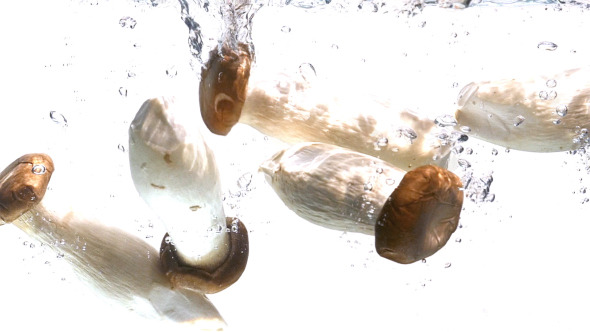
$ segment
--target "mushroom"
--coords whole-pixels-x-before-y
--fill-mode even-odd
[[[166,275],[161,269],[157,252],[152,246],[135,236],[116,228],[107,226],[103,221],[87,217],[70,207],[68,197],[73,191],[63,182],[53,183],[51,192],[46,190],[54,169],[53,160],[46,154],[27,154],[15,160],[0,175],[0,219],[3,224],[11,224],[21,229],[31,237],[51,247],[72,266],[77,275],[83,282],[108,298],[147,318],[192,324],[197,327],[220,329],[225,328],[225,323],[216,308],[202,293],[181,289],[174,289]]]
[[[168,233],[164,238],[161,245],[161,257],[162,265],[174,287],[193,289],[207,293],[214,293],[224,289],[238,280],[246,267],[248,256],[248,233],[243,223],[235,218],[226,218],[223,210],[219,174],[213,153],[206,144],[197,127],[199,121],[198,116],[175,103],[174,98],[162,98],[146,100],[137,113],[129,128],[129,156],[132,179],[139,194],[166,226]]]
[[[568,70],[554,75],[547,75],[524,79],[508,79],[475,83],[470,83],[462,89],[457,102],[459,108],[456,112],[456,118],[459,125],[469,127],[471,136],[513,149],[535,152],[556,152],[576,149],[587,141],[587,132],[590,127],[590,80],[588,80],[589,70],[584,68]]]
[[[279,73],[259,67],[254,67],[250,75],[250,54],[242,44],[237,51],[226,47],[213,50],[207,63],[202,71],[200,87],[200,106],[202,118],[209,129],[215,134],[226,135],[238,121],[254,128],[263,133],[288,143],[309,142],[319,142],[337,145],[380,158],[403,169],[429,164],[447,167],[450,151],[450,145],[438,138],[439,129],[432,120],[372,96],[361,96],[353,88],[328,82],[322,82],[318,79],[312,80],[304,74]]]
[[[374,235],[377,252],[385,258],[404,264],[415,262],[431,255],[444,246],[457,227],[463,201],[462,185],[460,179],[448,170],[432,165],[418,167],[408,173],[382,160],[343,148],[321,143],[302,143],[279,152],[260,166],[260,171],[264,173],[267,181],[287,207],[303,218],[313,223],[330,229]]]

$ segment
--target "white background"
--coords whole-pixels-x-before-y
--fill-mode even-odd
[[[587,299],[590,295],[588,262],[589,204],[582,204],[588,179],[579,155],[514,152],[470,139],[474,154],[464,157],[472,162],[475,174],[493,173],[495,202],[478,204],[466,200],[459,228],[444,249],[424,262],[401,266],[381,258],[373,250],[373,237],[326,230],[300,219],[288,210],[256,173],[257,165],[284,145],[240,125],[227,137],[206,136],[216,153],[224,187],[227,215],[239,215],[249,228],[251,249],[248,268],[237,284],[210,298],[232,329],[248,331],[317,331],[321,330],[408,331],[587,330]],[[79,182],[79,190],[62,199],[107,220],[110,213],[128,216],[128,224],[116,225],[158,246],[164,231],[135,194],[127,170],[127,126],[145,98],[174,93],[196,104],[197,74],[190,67],[186,42],[187,34],[176,4],[152,8],[142,4],[96,1],[79,4],[62,0],[17,2],[0,5],[0,73],[2,164],[6,165],[23,153],[38,151],[50,152],[56,162],[55,187],[62,181]],[[342,16],[304,14],[300,11],[259,11],[254,22],[258,62],[313,63],[319,76],[328,75],[340,64],[339,79],[374,89],[429,115],[452,114],[454,100],[460,88],[471,81],[491,77],[574,68],[590,57],[587,40],[588,13],[578,9],[562,10],[540,7],[486,8],[458,11],[429,8],[412,18],[373,14]],[[149,330],[159,326],[100,297],[81,284],[52,248],[35,241],[11,225],[0,227],[0,297],[2,301],[1,326],[17,326],[24,330],[52,327],[70,331],[94,327],[113,328],[137,326]],[[254,175],[248,190],[237,188],[237,179],[247,172]],[[555,52],[538,50],[537,43],[546,39],[559,45]],[[120,27],[118,19],[129,15],[138,22],[134,29]],[[57,111],[67,119],[67,128],[50,120],[50,111]],[[125,210],[112,208],[115,199]],[[121,87],[127,90],[127,97],[118,93]],[[70,172],[59,174],[60,167]]]

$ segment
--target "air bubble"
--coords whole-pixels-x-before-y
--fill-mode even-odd
[[[170,68],[166,69],[166,75],[171,78],[176,77],[178,73],[178,72],[175,66],[171,66]]]
[[[395,184],[395,180],[391,178],[387,178],[389,179],[386,179],[385,183],[388,185],[390,185],[390,186]]]
[[[127,97],[127,93],[128,93],[126,88],[122,87],[120,87],[119,90],[118,89],[120,95],[124,97]]]
[[[58,112],[54,111],[50,111],[50,117],[53,122],[63,127],[67,127],[68,126],[66,117],[65,116]]]
[[[547,91],[540,91],[539,94],[539,98],[543,100],[547,100],[548,99],[548,95]]]
[[[301,75],[304,80],[309,82],[315,78],[317,74],[315,69],[313,65],[309,63],[304,63],[299,66],[299,71]]]
[[[363,1],[358,5],[358,9],[361,11],[366,12],[371,12],[375,13],[378,12],[378,8],[377,4],[373,3],[372,1],[366,0],[364,1]]]
[[[557,125],[561,124],[561,119],[555,119],[551,122],[555,125]]]
[[[136,20],[131,17],[127,16],[123,16],[119,21],[119,23],[123,28],[127,27],[133,30],[137,23]]]
[[[282,32],[285,33],[289,33],[291,30],[291,28],[287,26],[283,26],[281,29]]]
[[[549,92],[548,97],[549,100],[554,100],[557,96],[557,95],[556,91],[553,90]]]
[[[365,182],[363,189],[366,191],[371,191],[373,188],[373,184],[371,182],[367,182],[366,184]]]
[[[446,127],[453,126],[457,125],[457,120],[453,117],[455,116],[450,115],[446,114],[448,115],[443,115],[436,118],[435,117],[434,123],[440,127]]]
[[[445,263],[444,268],[450,268],[451,267],[451,263],[450,262],[446,262],[448,263]]]
[[[557,49],[558,45],[552,42],[548,41],[543,41],[538,43],[537,48],[543,50],[550,51],[554,51]]]
[[[118,148],[117,146],[118,150],[120,150],[121,152],[125,152],[126,150],[124,146],[125,145],[119,144],[118,143]]]
[[[556,87],[557,83],[556,80],[552,79],[551,79],[547,81],[546,84],[547,87],[552,88]]]
[[[516,128],[517,127],[522,124],[525,120],[525,117],[521,115],[520,115],[518,116],[517,116],[513,124]]]
[[[491,152],[493,156],[499,155],[498,154],[498,150],[494,148],[493,148]]]
[[[410,140],[410,143],[412,143],[412,141],[418,137],[418,136],[414,130],[410,128],[401,128],[403,129],[398,129],[398,134],[400,137],[404,137]]]
[[[557,106],[555,111],[557,115],[561,116],[562,117],[566,116],[568,111],[567,105],[562,104]]]
[[[252,179],[253,175],[249,172],[244,174],[238,179],[237,184],[240,189],[246,190],[250,186]]]
[[[380,168],[380,167],[376,169],[376,173],[378,174],[382,174],[383,172],[383,168]]]
[[[467,133],[471,132],[471,128],[468,126],[461,126],[460,129],[462,132]]]
[[[388,145],[388,138],[384,137],[380,137],[382,138],[379,138],[377,142],[377,146],[382,147],[384,147]]]
[[[32,173],[37,175],[41,175],[45,173],[46,173],[46,168],[44,165],[38,164],[34,164],[32,168]]]
[[[471,167],[471,165],[467,160],[463,159],[458,159],[457,162],[459,166],[463,168],[467,168]]]

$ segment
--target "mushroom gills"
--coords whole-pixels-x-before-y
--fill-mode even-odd
[[[46,191],[49,182],[54,170],[53,161],[49,156],[42,154],[29,154],[19,158],[4,170],[0,179],[0,203],[9,210],[3,210],[2,219],[21,229],[32,238],[47,245],[72,266],[78,278],[94,290],[122,306],[147,318],[192,324],[198,327],[214,327],[220,329],[225,328],[225,322],[211,302],[202,293],[183,290],[174,290],[165,274],[161,270],[158,252],[150,245],[137,237],[117,228],[110,227],[96,218],[88,217],[69,207],[67,196],[74,191],[71,186],[80,186],[80,180],[62,176],[57,183],[52,183],[52,191]],[[7,197],[20,197],[11,193],[19,193],[20,188],[29,188],[36,196],[28,210],[6,201]],[[17,218],[8,218],[4,216],[18,214]],[[112,211],[120,211],[115,206]],[[63,243],[57,247],[56,243]],[[115,213],[112,217],[117,218]]]
[[[587,132],[590,127],[590,82],[587,78],[590,73],[589,68],[577,68],[553,74],[521,79],[516,78],[474,83],[470,83],[462,89],[457,101],[458,109],[455,116],[460,126],[468,126],[471,130],[469,135],[489,142],[513,149],[535,152],[555,152],[573,150],[588,142]]]
[[[395,105],[392,100],[359,92],[357,86],[350,87],[348,82],[323,81],[319,79],[309,80],[304,75],[258,66],[253,66],[250,75],[236,76],[235,85],[246,88],[247,93],[239,111],[235,111],[231,114],[238,114],[239,122],[249,125],[262,133],[288,143],[319,142],[341,146],[359,152],[377,157],[405,170],[428,164],[432,164],[447,167],[451,146],[440,140],[439,135],[442,129],[436,126],[432,119],[420,116],[400,105]],[[210,83],[212,77],[219,75],[227,78],[228,59],[243,61],[241,56],[226,57],[212,56],[204,68],[200,90],[201,113],[212,133],[227,135],[233,125],[226,127],[227,121],[213,117],[216,109],[209,100],[227,100],[227,89],[221,89],[219,84]],[[217,126],[226,128],[222,132],[210,129]],[[237,77],[248,82],[237,82]],[[211,54],[219,54],[216,50]]]
[[[160,97],[147,100],[141,107],[130,126],[129,133],[129,159],[132,178],[137,192],[166,226],[168,234],[162,242],[160,254],[163,266],[175,287],[186,287],[209,293],[220,291],[237,281],[245,268],[248,256],[248,235],[241,232],[246,228],[239,220],[228,224],[223,208],[219,174],[213,152],[209,148],[201,135],[197,125],[200,121],[194,113],[173,98]]]
[[[336,230],[376,235],[376,244],[379,254],[386,258],[402,263],[410,263],[431,255],[443,246],[457,227],[463,199],[459,177],[447,170],[433,165],[421,166],[407,173],[392,165],[376,158],[336,146],[320,143],[302,143],[279,152],[260,166],[260,171],[264,173],[267,181],[288,208],[304,219],[321,226]],[[390,254],[387,247],[396,252],[403,251],[402,257]],[[397,213],[384,213],[386,206],[393,207]],[[398,236],[389,236],[388,232],[399,232]]]

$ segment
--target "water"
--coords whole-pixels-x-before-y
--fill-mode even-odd
[[[384,330],[393,325],[410,332],[446,326],[458,331],[523,329],[575,330],[585,325],[583,300],[590,295],[584,254],[589,248],[585,236],[590,229],[584,217],[588,215],[589,155],[584,149],[568,154],[536,154],[509,150],[470,138],[455,153],[466,167],[455,170],[469,180],[460,227],[444,249],[423,263],[403,266],[384,260],[374,252],[372,237],[326,230],[299,219],[285,207],[257,174],[258,163],[285,145],[245,127],[236,127],[228,137],[206,136],[216,154],[226,198],[224,202],[228,216],[239,215],[250,231],[251,251],[248,269],[237,284],[210,298],[233,329],[270,331],[285,327],[304,331],[312,321],[317,330]],[[145,98],[170,93],[182,95],[196,106],[199,68],[226,28],[218,2],[134,1],[59,1],[48,4],[40,0],[1,6],[0,19],[2,43],[20,51],[1,54],[5,101],[3,119],[10,122],[0,133],[6,143],[2,160],[4,166],[23,153],[37,151],[51,153],[56,163],[55,182],[77,175],[70,204],[158,247],[165,230],[134,194],[127,163],[127,128]],[[548,71],[565,62],[574,67],[586,62],[590,54],[584,40],[569,31],[588,31],[583,8],[551,3],[535,12],[532,5],[515,8],[490,3],[462,12],[415,4],[396,14],[394,5],[375,7],[373,2],[325,1],[273,2],[275,8],[225,9],[224,16],[236,13],[239,41],[252,39],[258,62],[289,66],[297,74],[301,64],[313,64],[313,77],[339,73],[338,80],[379,93],[390,90],[396,104],[413,108],[433,118],[453,111],[456,96],[464,85],[484,78],[509,76],[516,69],[534,73]],[[77,279],[73,270],[46,244],[31,241],[15,227],[1,226],[0,259],[7,272],[0,277],[0,290],[8,303],[3,324],[44,328],[52,325],[69,331],[81,326],[152,328],[155,323],[102,299]],[[549,100],[563,82],[547,83],[539,88]],[[324,12],[349,12],[327,24]],[[134,29],[119,23],[123,16],[135,19]],[[566,112],[556,104],[555,118],[569,119]],[[553,50],[537,46],[544,40],[559,46]],[[418,130],[399,132],[411,141]],[[454,128],[468,135],[476,128]],[[576,135],[585,140],[588,133],[581,128]],[[25,22],[14,12],[29,13]],[[516,128],[525,131],[528,118]],[[115,318],[96,322],[98,315]],[[484,11],[493,4],[498,12]],[[391,29],[370,29],[381,24]]]

